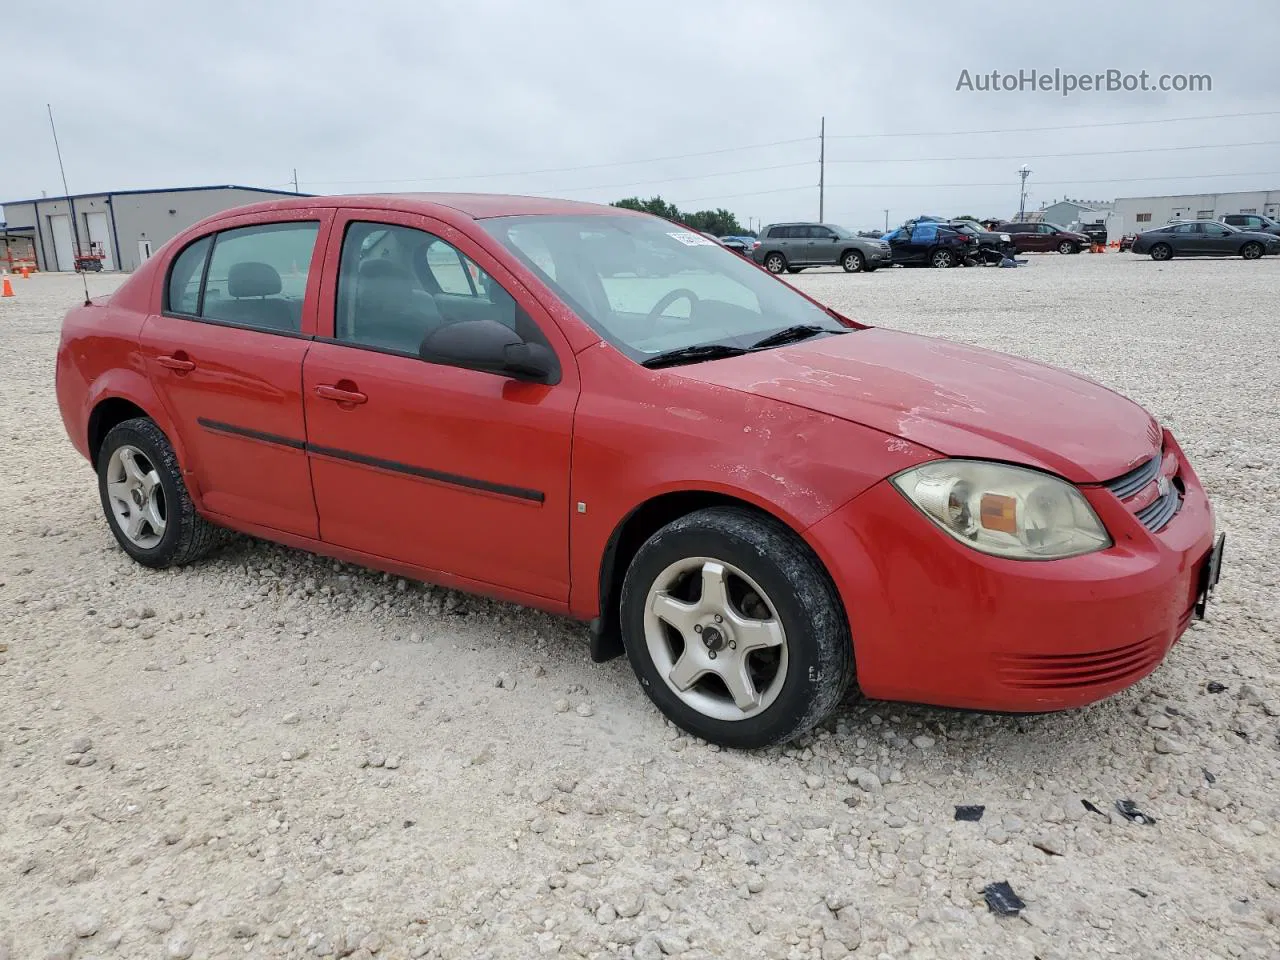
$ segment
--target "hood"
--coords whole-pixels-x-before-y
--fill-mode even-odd
[[[1142,407],[1091,380],[1052,367],[950,341],[873,328],[741,356],[671,368],[671,373],[814,410],[915,442],[948,456],[1001,460],[1043,469],[1082,484],[1113,479],[1154,454],[1161,447],[1161,428]]]

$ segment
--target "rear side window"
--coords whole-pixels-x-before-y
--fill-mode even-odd
[[[317,221],[267,224],[224,231],[216,236],[204,285],[201,317],[261,329],[289,332],[300,331],[303,300],[313,251],[319,228]]]
[[[212,236],[206,236],[187,246],[175,260],[170,272],[165,308],[167,312],[192,316],[198,315],[200,289],[204,273],[204,268],[212,242]]]

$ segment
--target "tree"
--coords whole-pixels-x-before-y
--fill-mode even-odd
[[[651,214],[684,224],[695,230],[704,231],[718,236],[737,235],[747,235],[749,232],[743,228],[733,213],[723,208],[690,212],[684,212],[674,205],[665,201],[659,195],[646,200],[635,197],[627,198],[614,202],[613,206]]]

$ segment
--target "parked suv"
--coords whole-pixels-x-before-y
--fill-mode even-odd
[[[882,240],[862,238],[836,225],[812,223],[784,223],[767,225],[752,248],[752,258],[774,274],[784,272],[797,273],[806,267],[840,264],[846,272],[873,271],[879,267],[892,265],[893,260],[889,245]]]
[[[1280,223],[1271,217],[1254,214],[1228,214],[1221,217],[1221,222],[1245,231],[1257,233],[1265,233],[1280,236]]]
[[[1090,238],[1087,234],[1070,230],[1055,224],[1040,222],[1010,222],[1002,225],[1000,230],[1011,235],[1014,246],[1018,252],[1045,252],[1056,251],[1062,254],[1073,254],[1090,245]]]

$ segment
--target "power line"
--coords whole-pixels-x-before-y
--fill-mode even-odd
[[[1131,178],[1111,178],[1049,181],[1036,181],[1041,186],[1061,186],[1103,184],[1117,184],[1179,180],[1196,180],[1241,177],[1280,177],[1280,171],[1222,173],[1197,175],[1193,174]],[[1010,184],[1006,181],[991,182],[939,183],[889,183],[827,184],[827,189],[915,189],[993,187],[1007,188]],[[669,201],[677,205],[799,191],[812,189],[812,183],[794,186],[732,194],[724,194]]]
[[[1260,117],[1280,115],[1280,110],[1251,112],[1187,116],[1155,119],[1114,121],[1045,126],[989,129],[983,130],[954,130],[948,131],[853,134],[833,136],[828,139],[841,140],[941,136],[978,135],[1083,129],[1158,124],[1217,119]]]
[[[1096,150],[1053,154],[1028,154],[1024,153],[1001,155],[957,157],[938,157],[834,159],[826,162],[842,164],[853,163],[859,164],[935,162],[980,161],[993,161],[1012,160],[1021,158],[1045,159],[1105,156],[1159,152],[1231,148],[1236,147],[1271,146],[1280,144],[1280,140],[1223,143],[1158,147],[1146,147],[1117,150],[1100,151]]]
[[[425,178],[419,177],[379,179],[309,180],[309,184],[324,185],[410,183],[420,183],[487,179],[529,176],[548,173],[569,172],[662,162],[767,148],[776,146],[812,142],[819,138],[811,136],[798,138],[669,156],[564,167],[497,173],[475,174]]]

